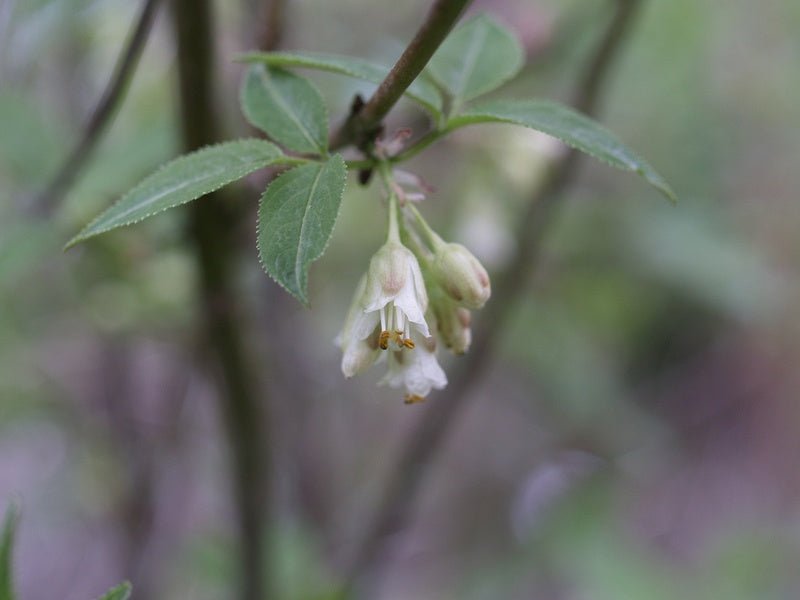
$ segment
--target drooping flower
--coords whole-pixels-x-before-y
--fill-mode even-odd
[[[391,342],[397,347],[413,348],[411,333],[412,327],[417,329],[425,336],[429,336],[429,329],[424,316],[428,306],[428,297],[419,264],[413,253],[400,242],[390,239],[372,257],[366,279],[365,291],[363,297],[363,309],[365,313],[375,313],[377,320],[380,324],[380,347],[385,350]]]
[[[447,384],[447,378],[436,358],[436,340],[430,336],[424,336],[417,330],[412,330],[411,336],[414,343],[414,351],[391,349],[388,356],[388,371],[380,383],[395,388],[405,388],[406,392],[404,399],[405,403],[411,404],[423,401],[432,389],[443,389]]]
[[[336,340],[343,352],[341,367],[344,375],[349,378],[365,370],[379,359],[382,350],[389,350],[394,354],[415,350],[417,340],[424,340],[431,334],[424,314],[428,307],[428,298],[418,261],[413,253],[398,241],[389,240],[372,257],[368,271],[359,283],[342,331]]]
[[[447,384],[447,378],[436,358],[437,341],[431,333],[432,327],[447,347],[458,355],[466,352],[471,342],[471,315],[469,310],[483,307],[491,292],[489,277],[480,262],[463,246],[446,242],[430,228],[405,192],[392,177],[388,167],[384,164],[382,169],[389,197],[389,223],[387,241],[372,257],[366,274],[360,281],[342,331],[336,341],[343,350],[342,371],[346,377],[351,377],[386,357],[389,369],[380,384],[405,390],[405,403],[422,402],[432,389],[443,389]],[[417,231],[406,225],[400,226],[400,200],[405,211],[416,217]]]
[[[365,274],[361,279],[358,285],[342,330],[336,339],[336,343],[343,351],[341,367],[344,376],[349,378],[364,371],[377,361],[380,356],[380,350],[378,345],[380,332],[378,320],[374,314],[366,313],[363,308],[363,300],[367,278]]]

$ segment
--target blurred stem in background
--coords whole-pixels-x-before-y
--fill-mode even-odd
[[[351,596],[356,583],[368,576],[380,559],[386,537],[406,525],[417,493],[462,406],[488,366],[505,324],[524,288],[522,283],[528,280],[537,263],[543,239],[564,193],[576,176],[580,160],[578,151],[569,150],[551,164],[547,176],[532,194],[528,209],[521,219],[517,235],[517,249],[505,271],[494,275],[494,294],[478,322],[472,346],[443,394],[432,402],[429,409],[420,416],[420,423],[405,442],[399,458],[389,473],[374,514],[366,523],[362,536],[344,573],[343,597]],[[600,92],[616,56],[631,27],[641,0],[615,0],[615,13],[578,82],[572,105],[592,117],[597,112]]]
[[[134,74],[152,27],[160,0],[146,0],[137,21],[132,29],[127,42],[120,54],[114,72],[86,126],[79,141],[58,170],[46,188],[35,201],[34,209],[46,215],[54,209],[56,204],[66,193],[90,158],[93,151],[105,132],[112,120]]]
[[[224,194],[216,192],[191,207],[189,234],[196,248],[195,256],[199,266],[203,326],[210,349],[217,365],[220,408],[227,430],[232,456],[239,539],[240,599],[245,600],[262,600],[267,597],[272,579],[261,571],[269,562],[265,545],[265,525],[270,523],[270,496],[268,492],[270,456],[268,439],[267,399],[257,393],[259,388],[237,308],[233,279],[237,265],[236,219]],[[210,0],[172,0],[174,30],[177,44],[181,123],[185,150],[190,151],[221,140],[220,127],[214,104],[214,34]],[[280,36],[273,32],[268,38],[273,44]],[[267,10],[267,18],[275,18],[274,10]]]

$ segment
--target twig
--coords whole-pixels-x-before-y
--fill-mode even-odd
[[[257,47],[262,51],[266,52],[276,50],[281,44],[285,29],[286,0],[267,0],[262,6],[263,14],[258,35]]]
[[[66,193],[80,171],[84,166],[112,119],[135,71],[151,29],[160,0],[146,0],[139,17],[118,60],[113,74],[78,143],[59,169],[44,191],[40,195],[35,204],[36,209],[47,214],[52,209],[56,201]]]
[[[377,132],[381,122],[409,86],[418,76],[446,37],[465,8],[472,0],[435,0],[424,22],[389,73],[368,101],[354,111],[331,139],[331,149],[336,149],[351,144],[361,147],[370,142]]]
[[[270,463],[266,433],[270,427],[259,405],[266,399],[257,397],[257,384],[237,312],[232,276],[235,271],[235,224],[224,195],[216,192],[191,206],[189,234],[194,242],[201,283],[202,318],[209,346],[219,367],[219,391],[220,407],[231,448],[239,543],[239,559],[237,563],[241,575],[239,597],[243,600],[262,600],[268,596],[265,589],[272,581],[261,574],[267,563],[264,532],[269,506],[267,467]],[[173,0],[173,21],[178,48],[181,118],[184,144],[188,151],[220,140],[220,126],[214,106],[214,40],[210,0]]]
[[[494,295],[480,317],[472,346],[444,394],[434,400],[407,441],[396,465],[391,471],[374,516],[369,520],[351,563],[345,572],[346,589],[350,589],[357,578],[367,573],[380,555],[384,539],[388,534],[401,528],[407,520],[413,501],[428,470],[459,410],[483,373],[520,289],[520,284],[536,265],[542,240],[563,192],[574,180],[579,162],[579,153],[572,150],[556,161],[538,190],[534,193],[527,211],[520,223],[517,237],[519,244],[514,257],[505,271],[495,276]],[[640,0],[617,0],[617,10],[591,61],[580,79],[573,104],[590,115],[596,112],[600,89],[631,24]]]

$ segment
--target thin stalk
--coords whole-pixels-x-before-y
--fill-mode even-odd
[[[398,204],[397,195],[391,169],[384,160],[377,164],[382,179],[388,195],[388,209],[389,215],[387,241],[401,243],[400,232],[398,221],[398,213],[399,209]]]
[[[453,129],[446,126],[443,128],[430,131],[421,137],[413,144],[399,154],[393,157],[393,162],[402,162],[408,160],[451,132]]]
[[[269,506],[267,489],[268,445],[264,443],[268,429],[259,403],[267,399],[258,397],[258,388],[237,308],[232,276],[236,265],[235,221],[224,196],[217,192],[193,204],[190,210],[189,235],[194,244],[200,279],[200,300],[204,332],[216,366],[219,404],[231,450],[233,483],[239,544],[237,566],[240,574],[238,596],[242,600],[262,600],[267,597],[265,586],[270,580],[261,573],[267,562],[264,536]],[[191,150],[220,140],[220,125],[214,105],[214,38],[210,0],[172,0],[174,33],[177,41],[181,124],[185,150]]]
[[[44,191],[38,197],[35,204],[37,210],[47,213],[53,209],[55,202],[67,192],[87,162],[97,144],[113,119],[139,63],[140,58],[152,27],[160,0],[146,0],[139,16],[119,57],[113,74],[105,90],[85,128],[81,138],[59,169]]]
[[[406,209],[411,213],[420,229],[423,236],[430,247],[436,252],[445,244],[444,240],[433,230],[415,205],[408,203]]]

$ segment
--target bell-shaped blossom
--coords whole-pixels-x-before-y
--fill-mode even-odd
[[[363,311],[368,314],[374,314],[375,321],[380,323],[380,337],[379,344],[382,349],[388,348],[391,342],[398,347],[403,346],[413,348],[412,329],[416,329],[425,337],[429,336],[429,330],[425,317],[428,304],[428,297],[419,264],[413,253],[400,242],[390,239],[372,257],[367,275],[365,290],[363,297]]]
[[[381,353],[378,345],[380,333],[378,315],[374,313],[366,313],[363,308],[363,301],[367,278],[365,274],[361,279],[358,285],[342,330],[336,339],[336,343],[343,351],[341,366],[342,371],[347,379],[364,371],[377,361]]]
[[[380,383],[395,388],[404,388],[406,392],[404,400],[408,404],[422,402],[432,389],[443,389],[447,384],[447,378],[436,358],[436,342],[433,337],[425,336],[418,330],[414,329],[411,334],[414,345],[413,351],[404,350],[390,350],[388,358],[388,372]]]

